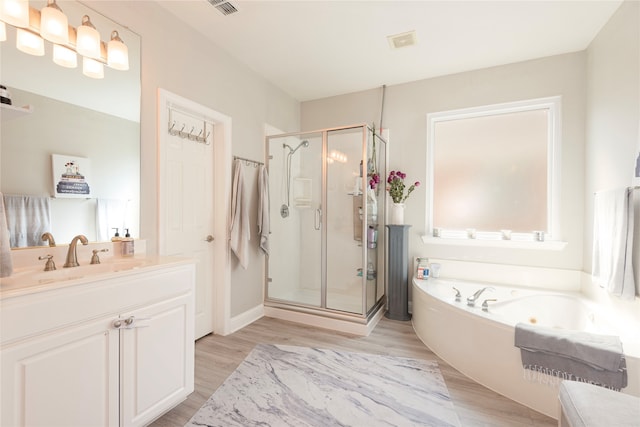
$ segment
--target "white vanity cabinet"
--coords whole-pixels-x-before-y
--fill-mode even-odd
[[[183,400],[193,391],[194,371],[194,264],[186,262],[164,264],[112,275],[95,280],[89,278],[55,289],[13,296],[2,295],[0,315],[1,426],[88,426],[139,426],[146,425]]]

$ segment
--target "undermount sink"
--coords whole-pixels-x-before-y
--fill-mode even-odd
[[[144,260],[134,259],[117,259],[118,258],[97,264],[89,264],[76,267],[66,268],[59,268],[53,271],[42,271],[34,276],[39,279],[49,279],[66,278],[83,277],[88,275],[123,271],[137,268],[145,264]]]
[[[53,283],[57,282],[97,277],[107,274],[121,272],[135,269],[151,264],[147,259],[129,258],[117,258],[113,257],[98,264],[87,264],[76,267],[66,268],[59,267],[58,269],[50,271],[43,271],[42,266],[33,267],[17,270],[9,277],[0,279],[3,291],[11,288]]]

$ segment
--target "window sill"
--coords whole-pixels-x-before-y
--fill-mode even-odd
[[[540,241],[526,240],[500,240],[478,239],[453,238],[433,237],[428,235],[424,235],[420,237],[425,244],[454,246],[477,247],[488,247],[495,248],[518,249],[558,251],[564,250],[568,242],[551,240]]]

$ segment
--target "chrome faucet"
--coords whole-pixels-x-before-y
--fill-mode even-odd
[[[485,290],[495,290],[494,288],[490,287],[486,287],[477,291],[471,296],[467,298],[467,305],[470,306],[475,306],[476,301]]]
[[[482,304],[482,310],[486,312],[490,311],[489,310],[489,302],[494,302],[498,300],[496,299],[485,299]]]
[[[69,245],[66,261],[63,267],[66,268],[79,266],[77,259],[76,247],[78,240],[84,245],[88,244],[87,238],[83,235],[78,235],[74,237]]]
[[[42,240],[44,241],[48,241],[49,248],[50,247],[55,247],[56,245],[53,235],[49,232],[45,232],[41,237]]]

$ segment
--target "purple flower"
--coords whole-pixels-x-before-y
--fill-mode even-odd
[[[404,202],[420,183],[419,180],[415,182],[406,189],[404,181],[407,175],[403,172],[398,170],[396,171],[391,171],[387,179],[388,184],[387,189],[394,203],[400,203]]]

